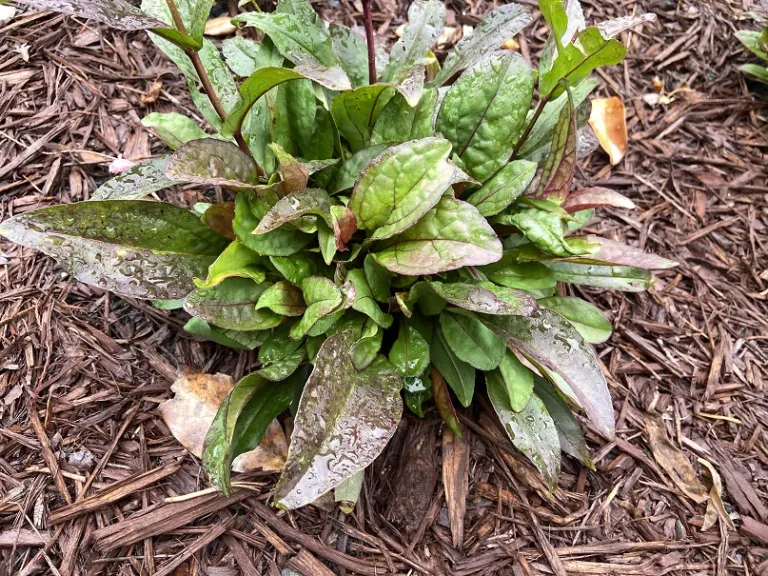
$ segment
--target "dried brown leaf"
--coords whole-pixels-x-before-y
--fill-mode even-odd
[[[609,156],[611,165],[617,165],[623,158],[627,148],[627,140],[626,111],[622,100],[616,97],[593,99],[589,124],[597,136],[601,147]]]
[[[466,432],[461,439],[447,426],[443,431],[442,442],[442,475],[446,501],[454,546],[458,549],[462,548],[464,533],[464,522],[468,491],[470,444]]]

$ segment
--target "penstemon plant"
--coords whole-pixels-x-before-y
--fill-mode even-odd
[[[186,76],[193,102],[213,132],[209,133],[182,114],[150,114],[144,120],[175,152],[138,165],[101,186],[89,201],[23,213],[1,223],[0,234],[55,257],[77,280],[169,309],[183,307],[191,316],[186,331],[232,348],[257,350],[261,368],[238,382],[220,408],[206,439],[203,461],[212,483],[228,493],[232,459],[259,444],[270,421],[290,408],[296,417],[286,465],[276,489],[276,504],[286,508],[305,506],[333,488],[347,496],[359,489],[362,471],[381,453],[401,419],[404,405],[421,417],[424,402],[433,399],[447,426],[461,434],[453,402],[470,407],[477,383],[482,383],[513,444],[555,485],[563,451],[592,468],[585,439],[571,409],[580,410],[602,437],[614,437],[614,413],[608,386],[590,344],[606,341],[612,326],[595,306],[557,291],[557,282],[630,291],[644,290],[654,282],[648,270],[673,266],[673,262],[580,230],[601,206],[634,207],[627,198],[606,189],[573,189],[588,96],[597,84],[588,76],[596,67],[620,63],[627,49],[613,37],[653,15],[611,21],[587,27],[578,1],[539,0],[540,11],[552,32],[536,72],[518,53],[498,49],[533,20],[517,3],[498,6],[439,64],[431,50],[443,28],[445,6],[437,0],[415,0],[409,10],[409,24],[388,55],[374,46],[369,1],[364,0],[367,39],[345,26],[320,20],[307,0],[280,0],[274,13],[246,12],[232,22],[264,34],[261,42],[238,36],[224,41],[221,51],[202,35],[212,0],[144,0],[141,11],[123,0],[26,0],[30,5],[89,17],[120,29],[144,29]],[[196,205],[193,211],[144,197],[181,182],[220,187],[231,194],[231,202]]]
[[[768,26],[760,31],[744,30],[738,31],[736,34],[737,39],[750,51],[768,64]],[[740,70],[748,76],[760,82],[768,84],[768,66],[751,63],[747,63],[740,66]]]

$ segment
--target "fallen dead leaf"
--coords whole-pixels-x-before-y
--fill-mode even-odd
[[[699,479],[693,467],[683,452],[668,439],[665,428],[659,417],[647,414],[645,425],[648,436],[648,441],[655,459],[682,492],[697,503],[705,503],[709,498],[706,488]]]
[[[501,49],[506,50],[520,51],[520,45],[513,37],[505,42],[501,45]]]
[[[627,138],[626,113],[624,105],[621,99],[616,97],[598,98],[592,100],[592,107],[589,124],[594,131],[602,148],[608,153],[611,165],[617,165],[625,155],[627,146]]]
[[[1,4],[0,7],[0,23],[3,23],[12,19],[16,14],[16,8],[13,6],[5,4]]]
[[[157,78],[152,84],[148,90],[140,95],[140,100],[142,104],[150,104],[156,102],[159,96],[163,86],[163,82]]]
[[[735,530],[735,525],[726,510],[722,498],[722,482],[719,474],[711,462],[703,458],[698,458],[698,462],[707,468],[712,479],[712,486],[709,493],[710,498],[708,502],[703,524],[701,530],[705,531],[711,528],[717,522],[718,518],[731,530]]]
[[[449,428],[445,426],[442,438],[442,475],[446,501],[454,546],[461,550],[464,535],[463,530],[466,511],[468,488],[470,448],[466,430],[464,430],[464,437],[460,438]]]
[[[171,387],[174,397],[160,405],[159,409],[162,417],[172,434],[187,450],[199,458],[202,454],[206,435],[220,405],[235,384],[234,380],[227,374],[207,374],[184,368]],[[278,421],[274,420],[269,426],[259,447],[254,450],[241,454],[234,460],[232,468],[234,472],[247,472],[259,469],[271,472],[281,471],[284,465],[288,449],[287,437]]]
[[[212,18],[206,22],[204,34],[208,36],[225,36],[234,33],[237,29],[231,22],[231,16],[222,16],[220,17]]]

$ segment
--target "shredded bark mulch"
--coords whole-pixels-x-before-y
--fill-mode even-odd
[[[768,172],[766,168],[768,91],[740,75],[737,65],[752,59],[732,36],[737,29],[757,26],[750,20],[737,21],[757,2],[631,0],[622,2],[583,2],[589,22],[652,10],[659,19],[621,38],[631,47],[625,64],[600,73],[602,96],[619,95],[627,107],[630,140],[628,156],[614,168],[600,150],[582,161],[577,176],[582,185],[607,186],[628,196],[639,206],[635,211],[603,211],[594,231],[679,261],[679,267],[661,273],[649,293],[632,294],[576,288],[575,292],[607,311],[616,327],[612,338],[597,348],[608,376],[617,416],[617,439],[609,444],[588,430],[596,472],[566,458],[557,490],[550,492],[530,464],[513,449],[484,403],[460,415],[467,432],[462,441],[443,431],[434,412],[423,421],[406,418],[389,449],[367,476],[362,496],[352,514],[312,507],[285,514],[268,503],[275,475],[250,474],[249,487],[226,497],[209,490],[199,462],[172,438],[158,412],[181,365],[242,377],[256,365],[256,356],[189,339],[181,330],[185,314],[166,312],[74,282],[48,257],[0,241],[0,575],[60,574],[65,575],[277,575],[287,567],[301,574],[567,575],[768,575],[768,229]],[[108,177],[107,166],[117,156],[138,160],[164,153],[164,147],[139,122],[148,112],[180,110],[195,115],[176,70],[144,36],[107,30],[73,18],[26,12],[0,26],[0,219],[34,208],[86,199]],[[391,39],[408,7],[402,0],[376,0],[377,33]],[[474,25],[492,3],[449,1],[450,26]],[[540,19],[519,39],[521,53],[535,61],[546,34]],[[361,23],[359,3],[317,3],[331,17],[348,24]],[[186,206],[203,198],[199,187],[179,187],[164,196]]]

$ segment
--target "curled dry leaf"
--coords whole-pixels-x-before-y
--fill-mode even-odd
[[[647,415],[645,426],[648,434],[648,439],[654,458],[683,493],[696,502],[701,503],[707,502],[709,498],[706,488],[699,479],[695,470],[682,451],[673,444],[668,438],[663,423],[659,417]]]
[[[231,17],[227,16],[213,18],[208,20],[205,25],[204,32],[205,36],[225,36],[234,33],[237,29],[231,22]]]
[[[231,376],[224,374],[208,374],[183,367],[176,380],[171,387],[174,397],[160,405],[159,409],[163,420],[173,435],[187,450],[198,458],[202,457],[204,442],[209,428],[221,404],[235,383]],[[233,461],[232,470],[236,472],[246,472],[258,469],[270,472],[282,470],[287,452],[287,442],[285,434],[279,423],[275,420],[270,424],[259,447],[254,450],[241,454]]]
[[[627,141],[626,113],[624,105],[621,99],[617,97],[599,98],[592,100],[592,107],[589,124],[597,136],[601,146],[608,154],[612,165],[617,165],[622,159],[626,151]]]
[[[726,510],[722,498],[722,482],[719,474],[712,463],[707,460],[702,458],[698,458],[698,462],[707,468],[712,479],[712,486],[709,493],[709,498],[703,524],[701,530],[706,531],[712,527],[717,522],[718,518],[731,530],[735,530],[734,524]]]

